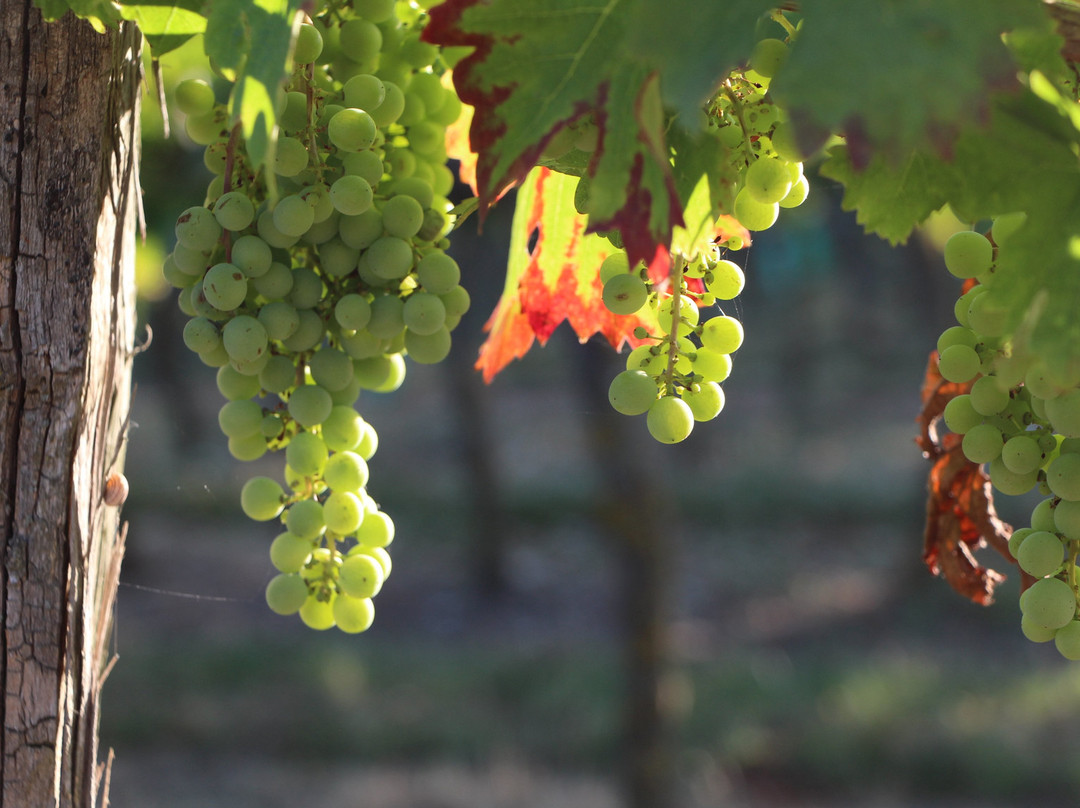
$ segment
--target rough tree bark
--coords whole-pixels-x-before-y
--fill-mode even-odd
[[[129,401],[134,322],[133,239],[137,196],[139,35],[133,25],[103,36],[70,16],[47,26],[29,0],[0,1],[0,319],[0,648],[0,721],[0,804],[14,808],[95,805],[104,771],[98,760],[99,693],[110,658],[108,639],[123,542],[116,508],[104,504],[105,479],[121,470]]]

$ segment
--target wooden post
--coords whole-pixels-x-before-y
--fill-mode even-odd
[[[135,322],[133,260],[139,129],[140,34],[132,24],[103,35],[71,16],[47,25],[29,0],[5,0],[0,6],[0,331],[0,657],[2,735],[0,739],[0,804],[7,806],[95,806],[103,771],[98,761],[99,693],[111,655],[108,640],[123,544],[117,508],[104,502],[106,479],[122,470]]]

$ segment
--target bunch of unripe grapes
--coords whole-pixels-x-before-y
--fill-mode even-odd
[[[966,280],[968,287],[955,306],[957,325],[946,329],[938,340],[939,370],[946,381],[970,385],[970,391],[950,399],[943,413],[949,430],[963,436],[961,448],[968,461],[987,465],[991,484],[1005,495],[1020,495],[1037,488],[1045,497],[1032,512],[1029,526],[1013,531],[1008,548],[1022,570],[1037,580],[1020,597],[1022,633],[1035,642],[1053,641],[1063,657],[1080,660],[1080,620],[1078,615],[1076,557],[1080,549],[1080,377],[1062,367],[1052,369],[1006,336],[1006,312],[993,293],[999,278],[995,250],[1007,249],[1010,240],[1025,223],[1025,213],[1009,213],[996,218],[988,235],[966,230],[951,237],[945,245],[945,264],[952,274]]]
[[[696,421],[710,421],[722,411],[726,399],[721,384],[732,371],[731,355],[743,344],[743,327],[738,319],[721,314],[700,322],[701,312],[719,301],[732,300],[742,292],[745,281],[742,269],[715,249],[689,262],[676,255],[672,277],[659,289],[642,265],[631,270],[626,252],[618,251],[607,257],[600,268],[604,305],[615,314],[632,315],[648,308],[647,320],[658,324],[654,333],[640,325],[635,335],[642,342],[627,356],[626,369],[614,377],[609,388],[609,400],[614,410],[627,415],[645,414],[648,431],[657,441],[668,444],[681,442],[689,436]]]
[[[265,598],[274,612],[298,615],[311,628],[360,632],[372,625],[373,600],[392,568],[386,548],[394,538],[394,524],[367,492],[368,462],[377,449],[377,434],[353,406],[363,390],[389,392],[403,383],[406,356],[419,363],[436,363],[448,355],[452,330],[470,304],[456,262],[446,254],[452,175],[445,165],[444,129],[458,117],[461,102],[440,80],[443,64],[438,49],[419,40],[420,13],[392,0],[365,0],[299,27],[291,80],[281,98],[273,164],[256,170],[210,85],[195,80],[180,84],[175,95],[191,139],[205,147],[205,164],[214,175],[204,204],[186,209],[176,221],[176,247],[166,260],[163,274],[179,291],[179,306],[190,318],[183,332],[186,345],[217,371],[217,384],[226,401],[218,417],[233,456],[252,461],[268,451],[285,450],[284,484],[264,475],[248,480],[240,494],[243,512],[258,521],[281,520],[284,529],[271,544],[270,557],[279,574],[269,582]]]

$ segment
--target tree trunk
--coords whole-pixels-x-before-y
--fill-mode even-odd
[[[99,693],[111,654],[108,641],[123,544],[117,509],[104,503],[105,479],[121,470],[129,401],[134,322],[133,237],[137,199],[139,35],[133,24],[103,36],[69,15],[59,22],[46,25],[28,0],[3,0],[0,4],[0,338],[0,604],[2,621],[0,677],[5,692],[0,707],[0,805],[18,807],[95,805],[103,772],[98,762]]]

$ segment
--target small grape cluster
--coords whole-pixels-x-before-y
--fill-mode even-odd
[[[630,415],[647,414],[647,430],[661,443],[677,443],[689,437],[695,422],[713,420],[723,408],[725,400],[721,385],[732,369],[731,355],[742,345],[744,333],[741,321],[724,313],[703,319],[702,312],[720,301],[732,300],[742,292],[746,280],[741,266],[724,257],[725,251],[743,248],[743,238],[731,235],[702,254],[690,257],[673,254],[671,274],[661,285],[655,284],[644,267],[630,269],[626,252],[617,252],[605,260],[600,271],[605,306],[615,314],[639,314],[645,307],[659,326],[657,334],[640,327],[634,336],[643,342],[629,353],[626,370],[614,377],[609,389],[609,400],[616,411]],[[759,41],[748,69],[734,72],[706,107],[708,129],[724,148],[731,175],[739,180],[730,213],[749,231],[766,230],[777,221],[780,209],[797,207],[807,199],[809,187],[800,158],[779,110],[768,97],[768,83],[786,56],[788,44],[778,38]],[[582,211],[588,211],[587,189],[576,202]]]
[[[992,485],[1004,494],[1019,495],[1037,488],[1045,497],[1031,513],[1030,526],[1013,531],[1008,548],[1022,570],[1037,580],[1020,597],[1022,634],[1035,642],[1054,641],[1063,657],[1080,661],[1080,618],[1077,595],[1077,556],[1080,551],[1080,378],[1062,379],[1005,335],[1005,310],[995,302],[996,254],[1026,221],[1023,212],[997,216],[988,235],[966,230],[951,237],[945,245],[945,267],[969,286],[955,306],[956,325],[945,330],[937,342],[939,372],[946,381],[970,385],[969,392],[953,397],[944,408],[944,422],[951,431],[963,436],[961,446],[965,457],[973,463],[986,464]]]
[[[657,441],[672,444],[687,439],[696,421],[710,421],[722,411],[726,399],[721,384],[732,371],[731,355],[742,345],[743,329],[740,320],[723,314],[699,323],[701,307],[714,305],[717,300],[731,300],[741,293],[745,281],[742,269],[734,262],[721,258],[717,249],[690,262],[677,256],[670,279],[659,289],[642,265],[631,271],[626,253],[619,250],[606,258],[600,269],[604,305],[615,314],[633,314],[648,306],[658,326],[658,334],[639,326],[635,336],[642,341],[627,357],[626,369],[614,377],[609,388],[609,400],[614,410],[627,415],[646,414],[647,430]]]
[[[438,49],[418,39],[423,16],[410,5],[387,0],[367,0],[338,8],[300,26],[294,50],[294,70],[279,107],[279,132],[273,164],[254,171],[238,126],[231,129],[210,85],[196,80],[180,84],[175,95],[191,139],[205,147],[204,162],[214,175],[204,205],[188,208],[176,221],[176,247],[165,261],[164,277],[179,290],[179,307],[191,318],[184,329],[185,344],[218,372],[217,385],[226,399],[218,418],[233,456],[254,461],[269,450],[285,450],[284,485],[264,475],[248,480],[240,494],[243,512],[258,521],[283,520],[285,530],[271,543],[270,559],[280,573],[269,582],[265,596],[273,612],[298,615],[311,628],[366,631],[375,616],[372,601],[392,568],[386,548],[394,537],[394,523],[365,490],[378,435],[353,407],[362,390],[393,391],[404,381],[406,356],[419,363],[437,363],[449,353],[452,330],[470,304],[456,262],[446,254],[452,175],[446,165],[445,128],[459,116],[461,101],[441,83],[442,63]]]

